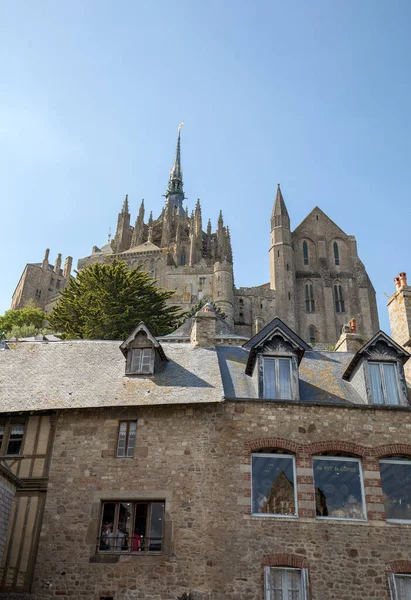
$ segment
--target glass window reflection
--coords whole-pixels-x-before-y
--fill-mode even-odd
[[[365,512],[361,468],[359,459],[344,457],[315,457],[313,461],[316,513],[317,517],[323,517],[347,519],[365,519]]]
[[[380,468],[382,487],[386,516],[387,520],[411,520],[411,461],[389,459],[380,461]]]
[[[295,466],[294,457],[289,455],[273,454],[255,454],[252,458],[252,513],[257,514],[286,515],[297,516],[295,486]]]

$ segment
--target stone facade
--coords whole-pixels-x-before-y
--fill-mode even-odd
[[[12,505],[16,490],[22,486],[22,482],[10,472],[8,468],[0,462],[0,564],[1,564],[6,543],[7,535],[9,527],[9,522],[12,510]]]
[[[175,290],[175,295],[170,301],[186,312],[204,297],[214,302],[226,313],[227,322],[240,335],[251,337],[276,316],[282,318],[307,342],[324,347],[334,345],[339,337],[343,324],[352,318],[356,318],[359,332],[367,339],[379,329],[375,292],[358,254],[354,236],[345,234],[329,217],[316,207],[293,232],[290,227],[290,218],[279,186],[271,216],[270,253],[270,281],[259,286],[236,288],[234,284],[233,261],[229,228],[224,223],[221,211],[213,233],[210,219],[203,230],[202,210],[199,199],[191,215],[184,205],[183,176],[181,164],[180,135],[179,131],[174,163],[170,173],[165,205],[159,217],[145,219],[145,208],[143,200],[133,226],[127,196],[118,217],[116,232],[112,240],[100,247],[93,246],[92,253],[78,261],[79,270],[86,265],[119,258],[131,266],[141,265],[165,289]],[[64,287],[67,275],[56,275],[44,265],[27,265],[13,298],[12,308],[20,308],[30,300],[36,300],[49,312],[58,297],[56,286]],[[251,238],[247,243],[252,248]]]

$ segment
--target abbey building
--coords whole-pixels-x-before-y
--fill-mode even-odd
[[[181,141],[179,130],[174,163],[170,173],[164,209],[156,219],[151,212],[147,220],[143,200],[133,226],[127,196],[118,217],[115,237],[102,247],[93,246],[92,253],[78,261],[79,270],[88,264],[119,258],[131,266],[142,264],[162,288],[176,290],[171,302],[186,311],[203,298],[211,299],[226,315],[226,323],[238,334],[247,338],[257,333],[276,316],[282,319],[307,342],[318,347],[327,347],[335,344],[345,323],[352,318],[356,318],[358,334],[367,339],[379,329],[375,292],[364,266],[358,256],[355,238],[341,230],[322,210],[316,206],[295,230],[291,230],[290,219],[280,186],[277,190],[270,222],[269,252],[270,280],[257,287],[234,287],[233,259],[229,227],[224,223],[221,211],[214,232],[210,219],[204,227],[201,205],[199,199],[191,215],[184,204],[183,174],[181,160]],[[47,251],[43,263],[27,264],[13,297],[12,308],[20,308],[32,299],[47,311],[51,309],[70,276],[71,258],[67,259],[66,266],[62,271],[60,254],[55,265],[49,265]]]

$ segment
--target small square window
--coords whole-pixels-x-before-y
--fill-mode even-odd
[[[392,363],[374,363],[370,362],[369,366],[371,385],[371,392],[372,402],[376,404],[390,404],[394,405],[399,404],[398,384],[397,381],[396,364]]]
[[[399,459],[385,459],[380,461],[380,470],[386,517],[390,521],[411,521],[411,461]]]
[[[136,436],[136,421],[124,421],[119,423],[119,431],[117,449],[117,457],[134,457],[134,452]]]
[[[269,567],[265,567],[265,600],[308,600],[308,574],[306,569],[285,568]]]
[[[366,517],[361,466],[359,459],[347,457],[322,456],[313,458],[315,496],[316,512],[317,518],[351,519],[364,520]]]
[[[204,277],[200,277],[199,280],[199,284],[200,286],[204,286],[206,282],[206,278]]]
[[[264,357],[263,371],[264,375],[264,392],[263,394],[264,398],[279,399],[292,399],[291,380],[291,376],[292,362],[291,358],[286,358],[280,357],[272,358]]]
[[[131,357],[129,357],[130,363],[129,370],[129,374],[149,374],[153,373],[154,364],[154,352],[152,348],[140,348],[136,349],[131,349]]]
[[[297,516],[297,500],[296,487],[295,460],[292,455],[274,454],[254,454],[252,457],[252,513],[260,515]]]

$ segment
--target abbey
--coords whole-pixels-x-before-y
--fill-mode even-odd
[[[335,344],[345,323],[352,318],[356,318],[358,334],[367,339],[379,329],[375,292],[364,266],[358,256],[355,238],[342,231],[326,214],[316,206],[295,230],[291,231],[289,215],[279,184],[272,211],[269,253],[270,259],[270,281],[259,286],[236,288],[234,284],[233,261],[229,227],[224,224],[221,210],[216,231],[212,231],[211,220],[203,230],[202,210],[199,199],[191,215],[184,204],[183,174],[181,160],[181,139],[179,130],[174,163],[170,173],[164,208],[158,218],[153,218],[152,211],[146,221],[143,200],[133,227],[127,195],[118,217],[116,232],[112,240],[101,247],[93,246],[92,253],[78,261],[79,270],[88,264],[119,258],[131,266],[141,265],[156,280],[159,287],[176,291],[171,301],[185,311],[191,308],[203,298],[213,301],[226,315],[226,322],[236,333],[247,338],[257,333],[276,316],[282,319],[307,342],[318,347],[327,347]],[[60,273],[60,265],[52,269],[45,260],[43,264],[27,265],[13,296],[12,308],[20,308],[30,300],[36,300],[47,312],[55,304],[57,279],[62,280],[59,284],[61,290],[70,276],[69,269],[56,278],[51,272]]]

